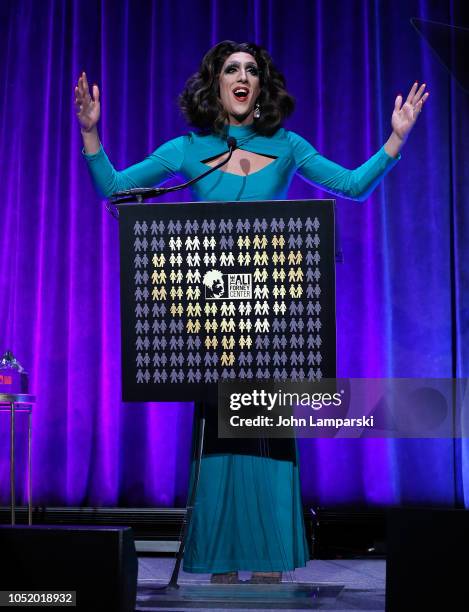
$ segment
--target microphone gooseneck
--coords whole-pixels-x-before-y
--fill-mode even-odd
[[[227,139],[227,144],[230,150],[230,152],[234,151],[237,147],[237,141],[235,137],[229,136]]]
[[[117,204],[136,202],[141,203],[146,199],[160,196],[167,193],[181,190],[190,186],[210,174],[224,165],[228,162],[237,146],[237,142],[234,137],[228,136],[227,143],[229,149],[227,157],[222,161],[209,169],[200,175],[182,184],[166,188],[164,187],[137,188],[121,191],[112,194],[108,201],[107,208],[116,217],[111,207]]]

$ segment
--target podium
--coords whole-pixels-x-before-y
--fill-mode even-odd
[[[234,379],[314,380],[336,377],[334,206],[332,200],[299,200],[295,201],[208,202],[144,205],[140,204],[120,205],[120,248],[123,401],[200,401],[216,390],[218,381]]]
[[[266,456],[266,442],[270,444],[267,456],[296,461],[295,440],[222,440],[217,448],[215,411],[218,382],[225,380],[277,380],[310,381],[336,377],[334,204],[332,200],[300,201],[208,202],[145,205],[139,204],[119,204],[123,399],[128,402],[193,401],[199,406],[203,403],[209,409],[197,420],[198,444],[195,454],[196,464],[187,509],[186,527],[169,587],[175,587],[196,492],[205,437],[210,446],[204,453],[239,453]]]

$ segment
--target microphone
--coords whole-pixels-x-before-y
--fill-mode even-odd
[[[170,187],[135,188],[118,192],[111,195],[107,204],[107,209],[115,216],[116,209],[113,210],[112,207],[119,204],[137,201],[138,203],[142,203],[146,199],[160,196],[167,193],[181,190],[190,186],[210,174],[224,165],[230,160],[234,150],[237,148],[237,142],[235,138],[231,136],[227,138],[227,144],[229,148],[228,155],[223,161],[212,167],[200,175],[182,184]]]

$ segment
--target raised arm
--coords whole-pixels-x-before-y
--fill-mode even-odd
[[[384,146],[363,164],[355,169],[350,170],[324,157],[308,142],[296,134],[289,132],[290,141],[293,147],[298,174],[305,180],[311,184],[318,186],[331,193],[346,198],[363,201],[367,198],[387,173],[397,162],[399,158],[390,157],[385,150]]]
[[[100,118],[100,112],[99,89],[97,85],[93,85],[93,98],[90,93],[86,73],[82,72],[75,90],[75,106],[83,140],[85,158],[96,189],[102,196],[107,197],[118,191],[139,187],[148,187],[156,185],[171,177],[180,170],[184,156],[184,137],[177,138],[164,144],[142,161],[121,171],[117,171],[109,160],[101,145],[97,128],[97,124]]]
[[[416,81],[410,91],[404,104],[402,104],[403,99],[401,95],[396,96],[395,105],[392,116],[391,122],[393,130],[390,137],[384,146],[386,152],[393,157],[397,157],[401,149],[405,143],[421,112],[424,104],[429,96],[429,92],[425,93],[426,84],[422,84],[419,89]]]
[[[429,94],[424,92],[425,88],[425,83],[417,90],[418,85],[416,82],[411,89],[404,105],[402,105],[402,96],[397,96],[391,122],[393,130],[391,135],[383,147],[363,164],[352,170],[343,167],[320,155],[317,150],[305,140],[290,131],[289,135],[293,148],[298,174],[307,181],[337,195],[343,197],[362,201],[368,198],[371,193],[400,158],[400,151],[415,123]]]
[[[80,127],[83,140],[84,150],[86,154],[94,154],[98,152],[100,148],[100,142],[97,127],[100,117],[100,94],[98,85],[93,85],[93,98],[90,94],[86,73],[83,71],[75,88],[75,105],[77,117]]]

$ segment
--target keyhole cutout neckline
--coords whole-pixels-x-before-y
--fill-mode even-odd
[[[241,149],[236,149],[228,165],[218,169],[219,171],[236,176],[247,177],[262,171],[268,167],[276,161],[278,157],[255,153]],[[228,153],[224,153],[202,161],[202,164],[213,167],[227,157]]]
[[[255,153],[250,151],[246,151],[243,147],[252,139],[259,134],[253,129],[253,123],[249,125],[235,126],[231,125],[227,126],[227,137],[232,136],[236,139],[238,148],[234,151],[228,166],[233,169],[233,156],[237,165],[238,172],[229,171],[225,165],[214,172],[222,172],[226,175],[246,178],[264,171],[271,166],[277,161],[278,157],[267,154]],[[223,152],[215,156],[210,157],[200,162],[205,168],[212,167],[223,160],[229,154]],[[252,162],[258,161],[259,165],[254,171],[250,171],[252,166]]]

